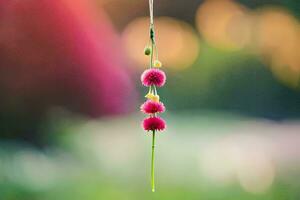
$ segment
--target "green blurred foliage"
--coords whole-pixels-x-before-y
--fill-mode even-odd
[[[237,51],[229,52],[218,50],[201,42],[201,52],[197,61],[189,68],[181,72],[168,71],[168,77],[167,88],[160,89],[162,97],[171,110],[212,110],[227,111],[239,114],[245,114],[250,116],[267,118],[277,120],[288,118],[296,118],[300,116],[300,95],[298,90],[289,88],[276,79],[268,68],[256,56],[243,51]]]

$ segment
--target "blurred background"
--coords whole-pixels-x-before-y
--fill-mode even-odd
[[[261,200],[298,200],[300,196],[300,83],[300,0],[155,0],[155,22],[159,55],[167,75],[167,85],[158,91],[168,111],[162,115],[167,120],[168,130],[158,134],[156,152],[156,177],[157,191],[152,194],[150,186],[150,166],[151,136],[143,131],[140,125],[144,115],[138,112],[147,90],[140,84],[140,75],[148,66],[148,58],[144,56],[143,50],[148,41],[149,20],[148,0],[0,0],[0,200],[76,200],[114,199],[130,200],[151,199]]]

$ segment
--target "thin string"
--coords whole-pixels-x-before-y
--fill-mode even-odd
[[[153,46],[152,50],[155,51],[155,58],[156,60],[160,59],[158,57],[158,51],[155,38],[154,27],[154,0],[149,0],[149,4],[150,20],[150,32],[152,29],[153,33],[153,38],[151,38],[151,31],[150,34],[150,40],[152,44],[153,42]]]
[[[149,0],[149,4],[150,18],[150,24],[153,25],[154,24],[153,9],[153,0]]]

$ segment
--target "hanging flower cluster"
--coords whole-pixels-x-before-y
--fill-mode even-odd
[[[158,59],[158,52],[156,46],[154,30],[153,9],[153,0],[149,0],[150,14],[150,35],[149,44],[145,47],[144,52],[145,55],[150,57],[150,63],[149,68],[144,71],[141,76],[141,81],[144,86],[149,88],[149,92],[146,95],[147,100],[142,104],[140,108],[142,112],[149,116],[143,120],[142,125],[145,131],[152,131],[152,148],[151,171],[151,179],[152,191],[155,192],[154,173],[154,163],[155,135],[157,131],[163,131],[166,127],[166,123],[162,118],[157,115],[160,113],[164,113],[165,109],[164,103],[160,102],[160,98],[157,92],[157,88],[164,86],[166,81],[166,77],[165,73],[161,70],[162,64]]]
[[[160,98],[157,92],[157,88],[164,86],[166,81],[166,77],[165,73],[161,70],[162,64],[158,58],[158,53],[156,45],[154,28],[153,5],[153,0],[149,0],[150,22],[150,32],[149,36],[150,36],[148,45],[145,47],[144,52],[145,55],[150,57],[150,61],[149,68],[144,71],[141,76],[141,81],[144,86],[149,88],[149,90],[145,97],[148,99],[142,104],[140,108],[142,112],[149,116],[142,121],[142,126],[146,132],[152,131],[152,145],[151,168],[151,184],[152,192],[156,191],[155,190],[154,172],[155,144],[155,136],[157,131],[163,131],[166,127],[166,123],[162,118],[157,115],[160,113],[164,113],[165,109],[164,103],[160,102]]]
[[[165,129],[166,125],[165,121],[161,118],[156,115],[165,111],[165,105],[161,102],[156,88],[164,86],[166,80],[166,76],[163,71],[159,69],[162,65],[160,61],[157,59],[153,61],[154,54],[153,56],[154,51],[156,51],[156,57],[158,57],[156,46],[154,38],[154,30],[150,26],[150,37],[151,47],[147,46],[144,51],[144,55],[150,56],[150,67],[142,73],[141,77],[141,81],[144,86],[149,87],[149,93],[145,96],[147,100],[141,107],[141,111],[146,114],[149,114],[149,118],[144,119],[142,125],[145,131],[152,131],[154,135],[156,131],[161,131]]]

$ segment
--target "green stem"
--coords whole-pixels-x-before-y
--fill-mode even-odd
[[[154,152],[155,148],[155,131],[153,131],[152,138],[152,152],[151,167],[151,180],[152,192],[155,192],[155,179],[154,174],[155,176],[154,171],[154,165],[155,151]]]
[[[151,47],[150,62],[150,69],[153,68],[154,52],[155,49],[156,57],[158,57],[156,44],[155,43],[155,38],[154,25],[152,24],[150,24],[150,35]],[[151,89],[151,87],[150,85],[151,90],[153,91],[155,95],[157,95],[157,91],[155,86],[154,84]]]
[[[151,46],[150,62],[150,68],[153,68],[153,58],[154,44],[154,40],[151,36],[151,32],[153,31],[153,27],[151,25],[150,32]]]

